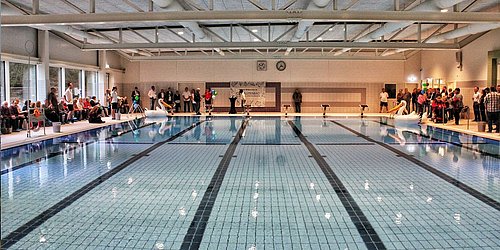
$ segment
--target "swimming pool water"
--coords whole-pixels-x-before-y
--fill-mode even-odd
[[[391,119],[379,118],[328,119],[263,117],[242,118],[238,117],[174,117],[155,124],[139,120],[1,151],[1,228],[2,248],[21,249],[447,249],[500,249],[500,143],[496,141],[430,127],[393,127]]]

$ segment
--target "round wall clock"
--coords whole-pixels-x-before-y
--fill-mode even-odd
[[[283,61],[279,61],[276,63],[276,67],[278,71],[284,71],[286,68],[286,63]]]

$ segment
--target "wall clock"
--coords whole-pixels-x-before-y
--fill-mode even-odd
[[[286,68],[286,63],[283,61],[279,61],[276,63],[276,67],[278,71],[284,71]]]

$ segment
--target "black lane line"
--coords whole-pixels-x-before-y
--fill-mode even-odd
[[[226,145],[229,143],[219,142],[214,142],[210,143],[202,142],[172,142],[168,144],[186,145]]]
[[[452,142],[445,140],[422,134],[423,133],[418,133],[411,131],[405,131],[407,132],[427,138],[433,140],[440,142],[444,142],[473,151],[492,157],[499,159],[500,159],[500,155],[487,152],[464,145],[465,144],[473,145],[474,144],[482,144],[480,143],[462,143]],[[389,124],[378,121],[372,120],[373,122],[381,124],[389,127],[396,128],[394,125],[389,125]],[[452,130],[445,130],[447,129],[437,128],[446,131],[450,131]],[[454,132],[456,131],[452,131],[453,133]],[[458,133],[460,133],[461,132],[456,132]]]
[[[17,229],[1,239],[0,245],[2,249],[6,249],[10,247],[55,215],[89,192],[104,182],[130,165],[159,147],[175,139],[204,122],[200,121],[192,125],[166,140],[153,145],[114,168],[89,183],[71,194],[60,201]]]
[[[60,155],[64,153],[64,151],[60,151],[52,153],[51,153],[47,156],[41,157],[19,165],[15,166],[11,168],[1,170],[1,175],[3,175],[11,171],[15,171],[16,170],[39,162],[43,160],[47,160],[50,158]],[[76,145],[69,148],[68,147],[68,152],[72,151],[80,147],[84,147],[97,142],[102,142],[99,140],[93,140],[95,141],[91,141],[87,142],[81,144],[83,145]],[[133,131],[133,129],[124,132],[118,135],[112,135],[104,139],[108,140],[122,135]],[[141,129],[148,126],[152,125],[155,123],[151,123],[140,126],[136,129]],[[62,143],[66,143],[75,144],[78,142],[60,142]],[[84,132],[86,131],[81,131]]]
[[[456,179],[450,176],[419,160],[403,152],[384,143],[377,141],[346,126],[337,122],[332,120],[331,122],[337,125],[366,140],[377,144],[397,154],[398,157],[402,157],[420,167],[426,170],[439,177],[445,181],[455,186],[469,194],[488,205],[492,207],[498,211],[500,211],[500,203],[497,201],[485,195],[471,187]]]
[[[356,142],[349,143],[349,142],[344,143],[340,142],[341,143],[316,143],[316,145],[342,145],[340,146],[345,145],[375,145],[372,143]]]
[[[241,143],[241,145],[254,145],[271,146],[283,146],[298,145],[302,145],[299,143]]]
[[[333,188],[345,209],[348,213],[351,220],[355,226],[363,241],[368,249],[386,249],[386,248],[382,241],[364,214],[342,182],[312,143],[310,143],[292,121],[288,121],[288,122],[304,145],[306,146],[310,153],[317,163]]]
[[[224,178],[237,146],[247,125],[248,120],[245,120],[231,143],[226,151],[213,176],[210,183],[207,188],[183,241],[181,248],[182,250],[193,249],[199,249],[211,213]]]

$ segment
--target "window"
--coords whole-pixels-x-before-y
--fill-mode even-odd
[[[10,62],[9,65],[10,94],[10,99],[11,101],[17,98],[22,102],[27,99],[36,100],[36,73],[35,66],[26,64],[16,63]]]
[[[389,96],[389,98],[396,98],[396,84],[385,84],[385,89]]]
[[[50,90],[50,88],[55,87],[53,88],[59,89],[60,84],[61,80],[61,75],[60,73],[61,71],[59,67],[50,67],[49,70],[49,88],[47,92],[47,94]]]
[[[4,101],[7,100],[6,97],[6,89],[5,72],[4,74],[5,66],[5,62],[2,61],[0,67],[0,82],[1,80],[0,89],[0,101]]]
[[[97,72],[93,71],[85,71],[85,92],[86,96],[96,96],[96,85],[97,81],[96,80],[97,76]]]
[[[76,69],[72,69],[66,68],[65,71],[65,81],[63,93],[64,93],[67,88],[68,83],[71,82],[73,83],[73,92],[74,98],[79,98],[79,97],[81,94],[80,86],[81,80],[81,70]]]

